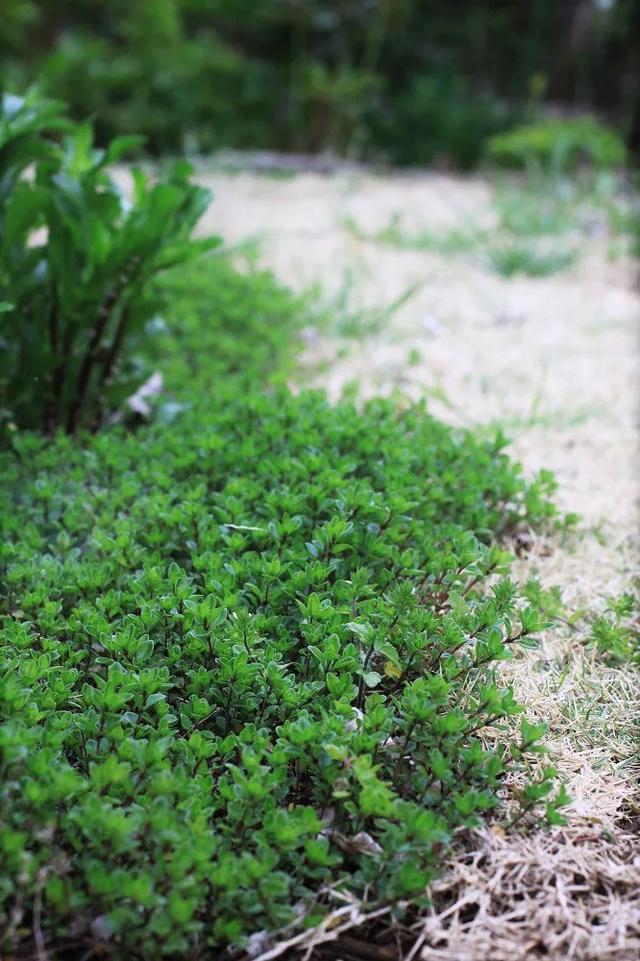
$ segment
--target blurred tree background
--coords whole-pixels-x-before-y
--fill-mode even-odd
[[[640,0],[279,0],[28,0],[4,0],[0,44],[0,81],[4,89],[18,92],[36,79],[47,92],[67,100],[77,118],[94,117],[102,141],[118,133],[142,132],[152,153],[206,152],[221,147],[319,151],[402,164],[440,164],[469,170],[480,160],[487,138],[548,110],[593,111],[618,128],[633,151],[640,147]]]

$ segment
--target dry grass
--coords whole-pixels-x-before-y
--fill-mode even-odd
[[[612,843],[601,830],[584,828],[580,831],[559,829],[551,835],[522,838],[485,831],[476,833],[469,850],[461,852],[434,889],[434,905],[425,916],[421,935],[424,940],[420,955],[423,961],[521,961],[525,959],[600,961],[635,961],[640,955],[640,855],[636,836],[620,833]]]
[[[377,178],[360,175],[322,177],[311,174],[280,182],[249,174],[208,176],[218,196],[205,229],[222,232],[232,244],[251,234],[263,236],[261,261],[299,290],[319,281],[328,292],[339,290],[347,268],[353,280],[352,301],[363,308],[392,302],[414,284],[416,291],[375,335],[347,345],[319,330],[310,331],[300,380],[325,386],[333,397],[356,378],[362,395],[399,391],[411,397],[428,395],[433,412],[450,421],[467,425],[503,424],[514,441],[513,450],[529,472],[547,466],[557,474],[560,507],[582,514],[580,534],[551,547],[538,543],[517,568],[523,580],[535,573],[547,584],[559,584],[571,609],[599,607],[605,597],[627,588],[638,566],[640,328],[635,268],[629,259],[608,260],[609,239],[602,230],[582,242],[577,264],[549,278],[502,278],[490,272],[476,253],[404,249],[366,240],[347,227],[351,217],[368,237],[382,230],[397,213],[410,231],[461,229],[490,230],[496,225],[491,186],[487,181],[439,176]],[[607,667],[584,648],[580,631],[564,627],[546,634],[539,649],[508,664],[507,675],[531,715],[550,722],[549,744],[555,764],[574,799],[566,829],[527,837],[515,830],[504,836],[485,830],[460,843],[433,892],[434,904],[405,955],[431,961],[517,961],[526,958],[630,961],[640,956],[640,845],[628,829],[638,811],[638,720],[640,716],[640,684],[632,669]]]

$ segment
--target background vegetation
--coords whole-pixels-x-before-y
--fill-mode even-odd
[[[532,116],[545,103],[604,112],[635,150],[639,143],[640,10],[634,0],[567,0],[460,0],[452,17],[450,5],[434,0],[140,0],[100,4],[87,0],[64,3],[9,0],[3,7],[0,80],[15,91],[37,77],[51,94],[67,99],[77,119],[94,116],[99,144],[120,133],[143,133],[152,152],[208,151],[218,147],[264,147],[308,151],[325,150],[406,164],[444,162],[467,168],[479,161],[486,138]]]

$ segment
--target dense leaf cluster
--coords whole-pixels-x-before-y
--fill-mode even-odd
[[[4,94],[0,103],[0,315],[2,322],[0,365],[0,429],[6,423],[51,433],[60,427],[71,434],[81,427],[96,427],[135,390],[143,378],[132,362],[130,351],[132,340],[144,340],[145,326],[157,309],[151,281],[160,273],[219,243],[216,239],[190,240],[191,231],[209,203],[210,192],[189,182],[190,167],[177,162],[163,180],[150,184],[140,170],[134,173],[133,198],[127,199],[109,174],[109,168],[141,138],[119,137],[105,149],[94,149],[92,127],[69,125],[60,104],[44,100],[33,90],[24,98]],[[60,143],[51,135],[65,131]]]
[[[238,389],[251,390],[267,381],[273,384],[283,382],[291,373],[292,363],[300,344],[300,330],[311,317],[311,302],[308,296],[297,295],[277,281],[271,272],[264,270],[238,270],[224,252],[202,257],[168,272],[157,280],[155,295],[161,306],[161,311],[147,327],[142,360],[147,370],[160,370],[167,388],[163,398],[183,404],[199,406],[203,398],[224,395],[230,377]]]
[[[168,428],[159,424],[140,435],[111,430],[79,442],[60,433],[52,443],[21,433],[2,457],[0,647],[0,937],[5,952],[29,947],[34,934],[47,946],[137,958],[192,953],[218,959],[224,947],[261,928],[278,929],[305,907],[308,923],[322,914],[324,885],[340,886],[371,900],[418,896],[425,890],[454,831],[494,807],[505,771],[525,770],[524,811],[550,795],[550,771],[535,780],[526,774],[544,726],[513,722],[521,708],[496,679],[495,668],[540,627],[538,610],[518,598],[496,539],[522,522],[539,523],[551,514],[546,475],[528,486],[495,443],[481,443],[430,418],[421,406],[402,410],[391,401],[373,401],[360,413],[346,403],[333,407],[319,394],[246,396],[231,383]]]

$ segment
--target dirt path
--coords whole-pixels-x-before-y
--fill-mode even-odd
[[[473,236],[496,227],[495,191],[489,181],[438,176],[380,178],[362,175],[300,175],[291,179],[213,173],[204,177],[217,194],[205,228],[233,243],[258,235],[261,262],[298,290],[320,281],[329,298],[349,289],[349,323],[379,328],[348,344],[324,333],[310,330],[301,379],[325,386],[334,397],[353,379],[360,381],[362,395],[398,390],[412,397],[428,396],[433,413],[466,426],[500,422],[513,440],[513,451],[529,473],[547,466],[557,474],[559,506],[582,515],[579,534],[552,548],[538,542],[519,566],[519,577],[537,572],[545,584],[558,583],[572,608],[603,606],[605,597],[629,586],[638,562],[640,311],[633,262],[627,257],[610,260],[612,239],[596,215],[591,229],[572,239],[581,254],[574,265],[549,277],[503,278],[487,267],[487,250]],[[579,631],[551,631],[538,650],[508,665],[517,696],[550,725],[550,743],[557,767],[574,799],[567,828],[530,839],[478,832],[466,857],[452,862],[440,885],[421,949],[424,961],[510,961],[525,958],[632,961],[640,956],[640,846],[629,816],[638,811],[637,721],[640,716],[640,684],[630,670],[606,668],[581,646]],[[379,308],[405,295],[407,300],[388,316]],[[391,226],[397,234],[386,243],[374,237]]]

